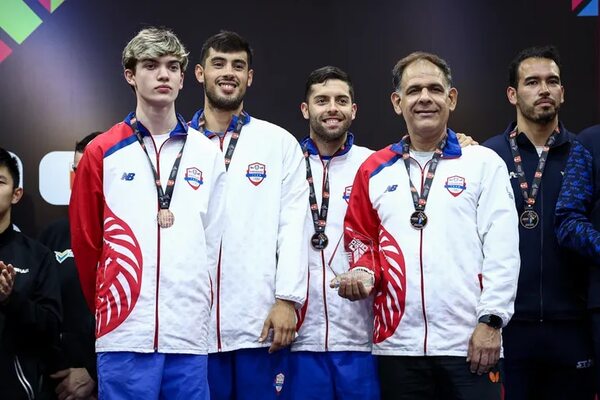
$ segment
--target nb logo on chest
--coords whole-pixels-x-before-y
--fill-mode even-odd
[[[397,189],[398,185],[396,184],[392,185],[389,185],[386,189],[384,193],[391,192],[395,191]]]
[[[121,180],[128,181],[132,181],[134,178],[135,177],[135,173],[130,173],[124,172],[121,178]]]

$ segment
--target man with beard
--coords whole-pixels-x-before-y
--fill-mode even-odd
[[[190,126],[197,128],[213,141],[223,152],[228,178],[222,246],[216,276],[212,276],[214,298],[209,346],[209,382],[212,399],[267,399],[285,396],[286,390],[288,350],[278,351],[291,343],[295,335],[296,311],[303,305],[307,292],[307,256],[308,244],[305,239],[309,221],[306,203],[308,188],[305,177],[305,165],[300,146],[292,135],[278,126],[251,116],[244,109],[243,99],[247,88],[253,83],[252,51],[248,43],[236,33],[223,31],[207,39],[201,50],[200,64],[196,65],[196,77],[205,89],[204,107],[194,115]]]
[[[520,52],[509,65],[508,101],[516,107],[517,120],[509,125],[504,133],[490,139],[484,144],[497,152],[504,160],[508,167],[519,217],[521,269],[513,319],[504,332],[505,362],[505,384],[507,399],[593,399],[592,376],[592,337],[585,318],[586,269],[584,263],[573,254],[559,247],[554,231],[555,208],[565,166],[574,137],[559,120],[558,112],[564,100],[564,89],[561,83],[559,54],[553,46],[527,48]]]
[[[327,66],[311,72],[306,83],[305,100],[301,105],[302,115],[309,121],[310,135],[302,141],[310,190],[309,201],[304,204],[309,205],[313,216],[313,227],[304,239],[312,244],[309,250],[309,271],[310,275],[308,300],[300,312],[298,336],[292,346],[291,363],[291,388],[292,398],[301,400],[316,399],[379,399],[379,388],[375,361],[371,353],[373,315],[372,317],[372,300],[353,303],[339,297],[333,289],[328,288],[328,283],[338,275],[348,270],[348,259],[341,243],[343,238],[343,221],[356,171],[372,151],[354,144],[354,135],[348,130],[356,114],[357,107],[354,101],[354,90],[349,76],[337,67]]]

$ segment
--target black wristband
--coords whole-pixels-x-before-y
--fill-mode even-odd
[[[478,320],[478,322],[483,323],[495,329],[499,329],[503,327],[503,323],[502,319],[498,316],[493,314],[486,314],[481,316]]]

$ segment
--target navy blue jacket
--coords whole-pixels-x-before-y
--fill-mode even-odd
[[[574,250],[587,257],[590,267],[590,280],[588,304],[590,308],[600,308],[600,125],[596,125],[581,132],[572,146],[571,154],[567,163],[563,185],[557,204],[556,217],[557,236],[560,244]]]
[[[550,150],[534,207],[540,218],[538,226],[530,230],[519,225],[521,266],[513,320],[546,320],[577,319],[585,316],[587,285],[587,269],[584,262],[575,253],[559,247],[554,228],[555,208],[561,186],[562,178],[574,136],[560,124],[560,133]],[[504,133],[488,140],[483,144],[498,153],[507,165],[515,197],[516,207],[519,215],[524,211],[524,200],[517,176],[508,138],[517,123],[513,122]],[[535,146],[525,134],[521,133],[516,137],[527,182],[531,184],[539,159]]]
[[[56,371],[55,366],[51,365],[58,340],[61,311],[60,290],[57,277],[57,269],[51,252],[41,244],[16,231],[10,226],[0,234],[0,260],[7,264],[11,263],[17,271],[13,289],[6,302],[0,305],[0,399],[11,400],[38,398],[42,373]]]

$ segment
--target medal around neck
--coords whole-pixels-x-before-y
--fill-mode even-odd
[[[424,211],[416,210],[418,211],[413,212],[410,217],[410,223],[413,228],[417,230],[422,230],[427,225],[428,219],[428,218]]]
[[[525,210],[520,216],[519,221],[520,219],[520,223],[524,228],[529,229],[533,229],[538,225],[539,221],[539,216],[536,211],[532,210]]]
[[[326,248],[328,244],[328,238],[325,233],[315,233],[311,238],[311,243],[312,247],[316,250],[322,250]]]
[[[158,212],[157,219],[158,225],[162,228],[167,228],[171,227],[174,223],[174,214],[168,209],[162,209]]]

